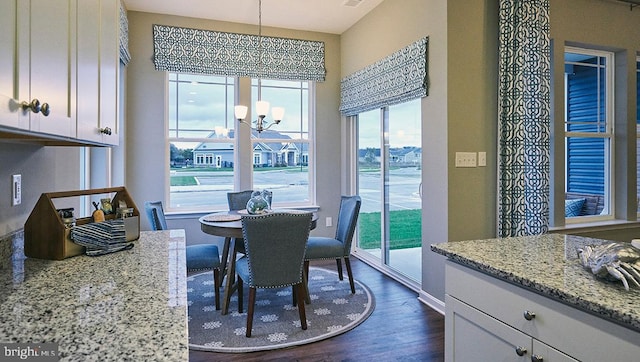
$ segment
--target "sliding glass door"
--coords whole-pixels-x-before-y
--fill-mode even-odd
[[[357,128],[358,159],[357,190],[362,199],[357,246],[364,251],[380,261],[381,265],[391,268],[418,282],[421,281],[421,215],[421,123],[420,100],[417,100],[359,114]]]

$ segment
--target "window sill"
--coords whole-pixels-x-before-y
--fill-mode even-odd
[[[576,233],[600,231],[617,230],[637,228],[640,227],[640,221],[632,220],[634,221],[614,219],[615,220],[608,220],[580,223],[573,223],[562,226],[554,227],[550,227],[549,231],[551,232],[567,234],[572,233]]]
[[[213,210],[211,211],[200,211],[166,212],[165,214],[167,219],[189,219],[198,218],[205,215],[215,212],[223,212],[228,210]],[[312,212],[318,212],[320,209],[320,207],[316,205],[294,206],[287,207],[287,206],[275,206],[274,209],[285,209],[289,208],[293,209],[304,210]]]

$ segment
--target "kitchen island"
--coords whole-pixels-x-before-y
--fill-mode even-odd
[[[599,360],[636,360],[640,354],[640,289],[632,287],[627,292],[621,283],[606,282],[596,278],[580,264],[577,251],[582,246],[606,243],[611,241],[558,234],[535,236],[451,242],[431,245],[432,250],[447,257],[445,268],[446,289],[445,356],[448,361],[474,359],[483,360],[483,352],[494,358],[504,353],[505,358],[552,361]]]
[[[19,246],[15,245],[9,261],[3,260],[0,270],[0,343],[21,343],[36,347],[40,344],[55,343],[61,361],[188,361],[188,347],[185,250],[185,234],[183,230],[142,232],[132,249],[98,257],[78,256],[59,261],[25,258]]]

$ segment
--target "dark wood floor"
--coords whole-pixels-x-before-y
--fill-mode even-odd
[[[367,320],[353,330],[323,341],[291,348],[262,352],[230,354],[196,351],[190,351],[190,362],[203,361],[366,361],[370,362],[395,361],[444,361],[444,317],[419,301],[416,293],[358,260],[351,257],[354,277],[368,286],[374,294],[376,303],[375,310]],[[335,268],[333,261],[326,267]]]

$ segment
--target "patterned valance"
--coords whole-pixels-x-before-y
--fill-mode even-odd
[[[423,97],[428,94],[428,37],[425,37],[377,62],[342,79],[341,84],[341,103],[340,110],[343,115],[349,116],[374,109],[396,104]]]
[[[120,28],[119,41],[120,61],[125,65],[127,65],[131,59],[128,46],[128,24],[127,11],[122,1],[120,1]]]
[[[175,72],[289,80],[302,80],[325,81],[324,42],[262,36],[262,61],[260,61],[260,36],[253,35],[194,29],[160,25],[153,25],[154,47],[154,61],[156,69]]]

